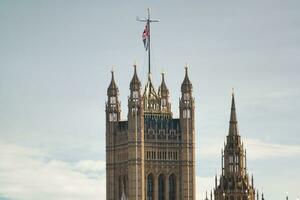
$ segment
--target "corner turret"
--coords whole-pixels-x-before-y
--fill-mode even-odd
[[[169,91],[167,87],[165,82],[164,73],[162,73],[162,79],[161,84],[158,90],[158,94],[161,100],[161,111],[164,112],[171,112],[171,106],[169,102]]]

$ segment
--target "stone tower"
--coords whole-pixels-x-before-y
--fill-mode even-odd
[[[112,79],[107,91],[106,114],[106,162],[107,168],[106,175],[106,200],[118,200],[122,199],[137,200],[195,200],[195,128],[194,124],[195,118],[195,104],[192,89],[192,85],[188,75],[188,70],[186,67],[184,80],[181,86],[181,95],[179,103],[179,118],[173,118],[169,96],[169,91],[163,73],[160,87],[156,90],[152,82],[150,72],[148,75],[147,81],[142,92],[142,86],[137,74],[136,66],[134,66],[134,73],[130,85],[130,93],[128,99],[128,114],[126,120],[121,120],[120,115],[121,109],[118,97],[119,91],[114,79],[114,74],[112,71]]]
[[[232,94],[231,113],[230,117],[229,132],[227,136],[226,143],[224,149],[224,153],[222,149],[222,169],[220,177],[219,184],[218,185],[217,175],[215,178],[215,187],[214,192],[215,200],[255,200],[255,192],[253,180],[253,175],[250,181],[250,179],[247,170],[246,150],[244,150],[244,147],[240,137],[237,122],[234,94]]]

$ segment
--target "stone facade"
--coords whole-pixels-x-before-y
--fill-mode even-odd
[[[121,108],[119,100],[119,92],[112,73],[112,79],[107,91],[108,99],[106,103],[106,200],[113,200],[126,199],[133,200],[137,199],[142,200],[195,200],[195,129],[194,125],[195,117],[195,104],[192,92],[192,85],[188,76],[188,68],[185,69],[185,76],[181,88],[181,97],[179,101],[179,118],[173,118],[171,110],[171,105],[169,101],[169,91],[166,85],[163,73],[161,84],[156,92],[151,80],[151,75],[148,73],[148,80],[143,91],[141,84],[137,75],[136,66],[134,66],[134,74],[130,84],[130,94],[128,98],[128,113],[126,121],[120,119]]]

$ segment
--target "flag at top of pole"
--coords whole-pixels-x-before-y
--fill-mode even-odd
[[[144,45],[144,47],[146,51],[148,50],[149,42],[149,32],[148,23],[146,23],[145,28],[143,32],[142,37]]]
[[[150,24],[153,22],[159,22],[159,20],[154,20],[150,18],[150,11],[151,10],[147,9],[148,13],[148,17],[144,19],[139,19],[137,16],[137,21],[142,22],[146,22],[146,23],[142,36],[143,41],[145,50],[148,51],[148,72],[149,76],[151,74],[150,53]]]

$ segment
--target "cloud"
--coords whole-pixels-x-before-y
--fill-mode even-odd
[[[196,199],[199,200],[204,200],[205,198],[205,192],[207,191],[208,198],[210,198],[210,191],[213,189],[214,185],[214,177],[208,177],[210,176],[204,177],[196,176]]]
[[[84,199],[88,200],[101,199],[105,198],[105,162],[100,160],[84,160],[76,162],[67,162],[65,161],[52,159],[51,156],[36,149],[9,144],[0,143],[1,160],[0,165],[0,198],[4,199],[19,200],[38,200],[42,199],[47,200],[80,200]]]
[[[84,200],[105,199],[106,192],[105,181],[105,161],[101,160],[80,160],[76,162],[70,162],[62,160],[53,159],[51,155],[38,149],[26,147],[5,143],[0,143],[1,160],[0,165],[0,199],[11,200],[38,200],[42,199],[47,200]],[[298,146],[267,143],[256,139],[245,139],[245,145],[248,149],[248,159],[257,159],[277,157],[300,156],[300,147]],[[220,148],[222,141],[220,140],[210,139],[203,142],[199,150],[201,158],[207,159],[213,156],[219,156]],[[197,200],[204,199],[206,189],[210,194],[210,190],[214,187],[214,177],[206,176],[201,177],[197,175],[196,182]]]
[[[274,158],[291,157],[296,156],[300,156],[300,146],[298,145],[289,145],[272,143],[268,143],[257,139],[245,138],[244,140],[243,138],[244,144],[244,146],[247,150],[247,158],[251,160],[259,159]],[[224,141],[220,140],[221,139],[209,138],[211,139],[207,139],[200,144],[200,148],[197,149],[198,156],[202,157],[203,158],[209,158],[216,157],[220,156]]]
[[[288,145],[272,143],[267,143],[260,140],[254,139],[245,139],[245,144],[248,150],[247,153],[249,159],[257,159],[272,158],[287,157],[300,156],[300,146],[298,145]]]

